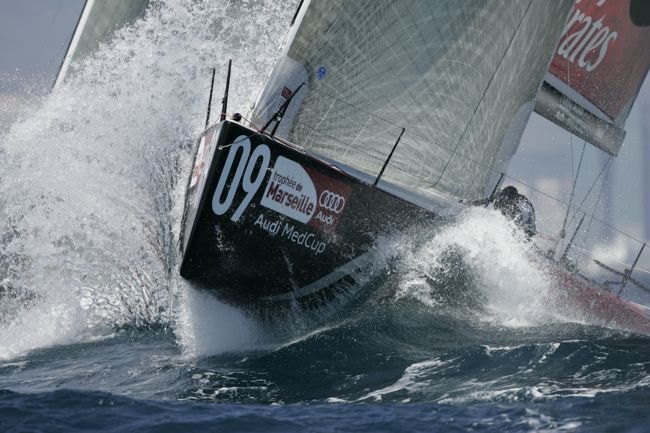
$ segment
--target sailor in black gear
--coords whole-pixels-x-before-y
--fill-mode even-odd
[[[508,186],[501,190],[493,197],[475,202],[473,204],[487,206],[491,204],[505,216],[515,222],[525,233],[529,239],[536,234],[536,229],[535,212],[532,203],[513,186]]]

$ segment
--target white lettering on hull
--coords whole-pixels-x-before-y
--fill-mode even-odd
[[[273,220],[269,218],[266,218],[264,214],[259,214],[253,225],[262,229],[274,237],[279,235],[293,243],[303,247],[313,252],[318,255],[325,251],[326,247],[325,242],[318,240],[315,234],[309,232],[305,232],[298,229],[293,225],[286,222],[283,223],[279,220]]]
[[[303,223],[307,223],[310,219],[315,211],[317,199],[316,190],[310,177],[300,164],[279,155],[275,164],[271,178],[268,182],[261,201],[261,205],[294,219]]]

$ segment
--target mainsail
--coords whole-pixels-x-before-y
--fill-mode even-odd
[[[624,125],[632,106],[650,66],[650,3],[646,0],[576,0],[539,94],[535,109],[538,113],[610,154],[617,156],[625,136]]]
[[[477,198],[489,194],[500,172],[505,170],[517,146],[534,104],[534,99],[572,5],[572,1],[518,0],[412,0],[405,2],[393,0],[333,0],[304,2],[285,49],[255,107],[254,120],[263,124],[301,82],[307,83],[294,98],[278,133],[313,152],[335,160],[373,176],[379,173],[398,137],[403,133],[382,178],[412,190],[424,189],[462,198]]]

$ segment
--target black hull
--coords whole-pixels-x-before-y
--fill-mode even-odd
[[[194,176],[188,188],[182,231],[182,256],[181,275],[213,293],[217,298],[241,307],[268,310],[285,308],[313,310],[335,303],[345,304],[356,297],[360,282],[372,266],[376,238],[400,231],[423,219],[431,220],[434,214],[373,186],[298,148],[230,121],[224,121],[206,131],[198,150]]]
[[[377,238],[441,220],[435,212],[369,184],[298,148],[230,121],[224,121],[207,130],[202,136],[197,152],[195,170],[188,186],[182,227],[181,250],[182,254],[181,275],[224,301],[269,317],[297,315],[296,319],[322,318],[365,298],[362,288],[374,269]],[[650,335],[650,317],[634,305],[600,289],[594,283],[574,275],[562,268],[551,266],[551,276],[562,290],[570,310],[576,310],[616,328]],[[450,208],[451,203],[440,201],[440,209]]]

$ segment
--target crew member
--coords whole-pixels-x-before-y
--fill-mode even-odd
[[[536,229],[535,212],[532,203],[513,186],[509,186],[504,188],[492,197],[474,202],[475,205],[487,206],[491,204],[496,209],[500,211],[505,216],[513,221],[518,226],[522,229],[529,239],[536,234]]]

